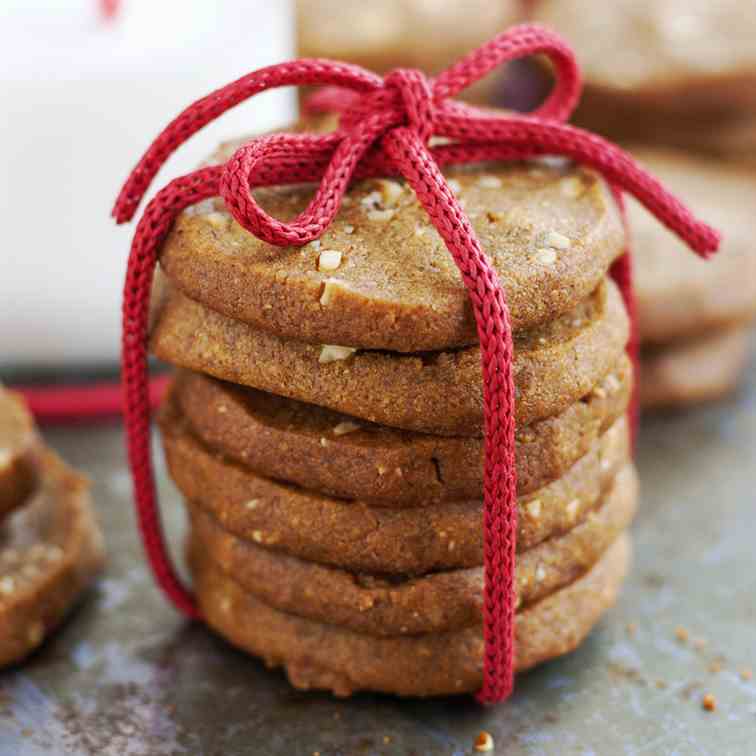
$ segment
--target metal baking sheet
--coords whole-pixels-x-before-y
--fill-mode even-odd
[[[514,700],[486,710],[465,697],[419,702],[365,694],[347,701],[291,690],[282,675],[241,654],[199,625],[186,624],[162,599],[147,573],[136,536],[120,428],[99,426],[49,430],[46,438],[72,463],[92,476],[99,513],[106,527],[110,558],[107,573],[91,596],[41,651],[19,668],[0,674],[0,754],[11,756],[62,754],[141,756],[177,754],[269,754],[273,756],[357,756],[363,754],[468,755],[480,729],[492,733],[498,754],[747,754],[756,753],[756,680],[748,676],[756,673],[756,369],[751,369],[747,386],[732,400],[688,413],[645,418],[638,459],[643,485],[642,511],[635,526],[636,564],[618,605],[579,651],[520,678]],[[179,500],[159,464],[160,488],[170,534],[178,550],[183,520]],[[701,703],[707,693],[716,698],[716,711],[706,711]]]

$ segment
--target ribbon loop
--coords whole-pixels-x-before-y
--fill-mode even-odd
[[[385,79],[386,88],[395,89],[399,94],[406,118],[406,124],[421,140],[426,145],[434,132],[434,107],[430,83],[423,73],[415,69],[395,69],[388,74]]]

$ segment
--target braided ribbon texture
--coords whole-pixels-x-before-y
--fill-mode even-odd
[[[261,240],[277,246],[302,245],[320,237],[334,219],[349,183],[356,179],[400,174],[411,186],[453,256],[470,297],[481,348],[485,426],[484,511],[484,681],[478,699],[489,704],[509,697],[514,679],[514,599],[516,508],[513,342],[507,305],[500,281],[439,167],[485,160],[522,160],[541,155],[561,155],[596,168],[616,191],[631,193],[703,258],[717,250],[719,234],[700,222],[626,153],[597,136],[566,124],[581,92],[580,74],[571,50],[555,33],[527,24],[505,31],[431,80],[417,70],[396,69],[383,79],[357,66],[321,59],[301,59],[257,70],[195,102],[167,126],[146,151],[121,190],[112,213],[119,224],[131,220],[157,172],[173,152],[193,134],[237,104],[265,90],[288,85],[316,85],[341,91],[339,129],[324,135],[286,133],[257,137],[240,148],[226,164],[204,167],[170,182],[147,205],[134,234],[124,288],[122,361],[129,460],[142,539],[157,582],[177,607],[190,617],[200,617],[192,592],[182,584],[168,555],[158,512],[150,450],[147,344],[150,289],[159,249],[177,215],[189,205],[219,195],[238,223]],[[555,86],[543,105],[529,114],[493,113],[467,106],[451,98],[505,62],[534,54],[545,54],[554,66]],[[265,213],[252,196],[255,187],[315,181],[319,186],[307,208],[292,223],[283,223]],[[631,262],[627,251],[612,269],[632,316]],[[435,147],[428,146],[432,137],[443,137]]]

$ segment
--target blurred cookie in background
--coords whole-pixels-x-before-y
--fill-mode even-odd
[[[585,91],[574,120],[579,124],[615,139],[684,147],[724,156],[756,159],[756,4],[729,0],[615,0],[606,4],[588,0],[536,0],[531,3],[530,19],[551,27],[564,36],[574,48],[584,73]]]
[[[686,202],[692,210],[709,218],[715,226],[724,230],[724,239],[719,255],[707,262],[690,255],[674,235],[652,220],[651,216],[635,202],[629,203],[629,218],[634,244],[640,337],[644,347],[644,366],[641,384],[645,404],[654,406],[687,404],[720,397],[735,388],[745,366],[748,349],[748,328],[756,313],[756,250],[753,233],[753,209],[756,205],[756,172],[729,164],[670,150],[640,148],[633,150],[634,156]]]
[[[461,3],[450,0],[375,0],[369,3],[354,3],[341,0],[296,0],[297,50],[300,57],[330,58],[352,62],[381,74],[399,67],[418,68],[429,74],[436,74],[496,34],[522,19],[523,4],[515,0],[492,2],[477,0]],[[464,93],[465,98],[481,102],[500,100],[500,88],[511,88],[511,84],[494,74]]]
[[[88,481],[65,465],[53,451],[46,449],[39,439],[31,417],[19,397],[3,389],[0,384],[0,492],[2,496],[0,516],[5,515],[0,525],[0,668],[19,662],[39,647],[47,636],[54,631],[81,598],[102,568],[104,553],[101,531],[93,513]]]

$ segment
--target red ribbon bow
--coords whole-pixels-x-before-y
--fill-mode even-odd
[[[397,69],[383,79],[357,66],[311,58],[272,66],[252,73],[194,103],[168,125],[148,149],[124,185],[112,212],[119,224],[130,220],[159,169],[175,149],[229,108],[266,89],[289,85],[334,86],[351,90],[337,130],[326,135],[278,134],[256,138],[241,147],[226,164],[202,168],[168,183],[147,206],[134,234],[124,290],[122,359],[129,455],[141,534],[157,582],[180,610],[192,617],[200,616],[194,598],[178,577],[166,551],[156,499],[150,453],[147,353],[149,293],[159,248],[178,213],[190,205],[219,194],[238,223],[259,238],[277,246],[306,244],[322,235],[336,215],[347,187],[354,179],[399,174],[404,177],[427,212],[457,264],[471,300],[481,348],[485,425],[484,509],[484,681],[478,699],[489,704],[507,698],[513,687],[514,670],[516,498],[513,349],[508,310],[503,290],[465,214],[438,167],[487,160],[521,160],[544,154],[562,155],[597,168],[611,184],[619,201],[621,190],[631,193],[703,258],[716,252],[719,234],[699,221],[626,153],[597,136],[565,124],[581,93],[580,73],[571,50],[556,34],[527,24],[501,34],[431,80],[416,70]],[[554,65],[556,84],[544,104],[531,114],[493,114],[453,101],[452,97],[503,63],[534,54],[546,54]],[[266,214],[251,195],[253,187],[319,181],[318,189],[305,211],[291,223],[283,223]],[[633,308],[630,257],[628,251],[612,268],[632,317]],[[445,137],[444,143],[430,148],[430,136]]]

